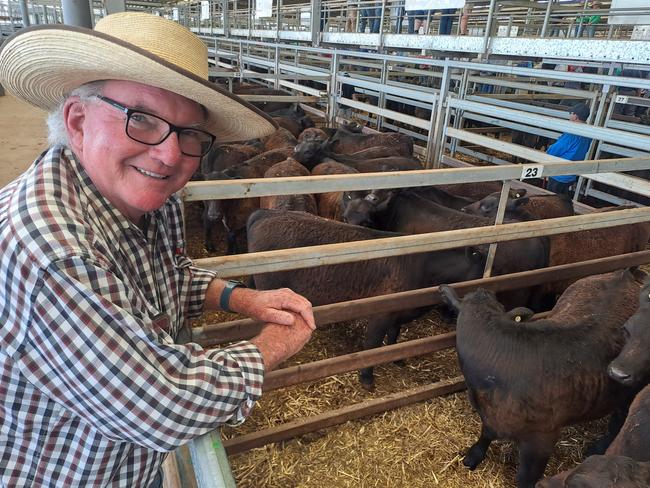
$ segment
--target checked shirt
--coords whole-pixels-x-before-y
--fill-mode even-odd
[[[176,345],[172,340],[187,319],[200,315],[206,290],[215,274],[194,267],[185,255],[179,199],[172,197],[161,209],[146,215],[140,227],[131,223],[102,196],[69,149],[57,145],[46,152],[19,178],[0,191],[0,487],[148,487],[169,451],[225,423],[236,424],[244,420],[261,394],[264,371],[260,350],[246,341],[221,350],[205,350],[196,344]]]

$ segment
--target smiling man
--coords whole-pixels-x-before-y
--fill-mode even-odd
[[[12,95],[49,111],[50,149],[37,158],[28,171],[0,191],[0,386],[0,487],[161,487],[161,465],[167,452],[223,424],[242,422],[260,396],[264,373],[301,349],[315,328],[310,302],[289,290],[255,291],[216,278],[213,272],[196,268],[186,256],[180,202],[175,193],[185,185],[215,141],[245,140],[268,134],[276,127],[264,114],[207,81],[207,50],[198,38],[179,24],[147,14],[125,13],[104,17],[93,30],[61,26],[41,26],[22,30],[7,41],[0,52],[0,81]],[[174,339],[189,318],[217,309],[233,310],[266,323],[257,337],[217,350],[207,350],[195,343],[176,345]]]

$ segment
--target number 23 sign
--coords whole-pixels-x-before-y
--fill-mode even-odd
[[[520,179],[541,178],[543,171],[543,165],[522,165],[522,171]]]

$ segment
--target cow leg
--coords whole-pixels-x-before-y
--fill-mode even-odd
[[[216,247],[214,243],[214,227],[217,223],[216,222],[206,221],[204,224],[204,246],[208,252],[216,252]]]
[[[551,432],[549,433],[535,433],[526,439],[519,442],[519,466],[517,474],[517,488],[533,488],[538,480],[542,478],[546,466],[555,446],[559,432]]]
[[[238,245],[237,244],[237,234],[236,232],[231,230],[232,231],[228,231],[226,236],[227,242],[227,254],[230,255],[236,254],[237,252]]]
[[[364,350],[375,348],[381,346],[388,330],[394,325],[394,319],[389,315],[383,315],[385,316],[376,317],[369,319],[365,335],[363,346]],[[374,378],[373,367],[360,369],[360,380],[362,387],[370,391],[374,391]]]
[[[598,455],[604,454],[607,449],[619,432],[625,422],[628,412],[629,405],[625,405],[617,408],[611,415],[606,433],[599,439],[588,447],[585,452],[585,456]]]
[[[480,437],[477,442],[470,447],[463,460],[463,464],[471,470],[474,470],[485,458],[489,447],[491,443],[497,436],[487,427],[483,423]]]
[[[395,322],[391,323],[388,328],[386,340],[386,344],[389,345],[396,344],[401,330],[401,323]],[[401,366],[405,366],[406,362],[402,359],[400,359],[393,362],[396,365]]]

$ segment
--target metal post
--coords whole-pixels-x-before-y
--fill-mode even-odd
[[[230,17],[229,0],[223,0],[223,25],[224,37],[227,38],[230,36]]]
[[[279,34],[281,21],[281,14],[282,0],[277,0],[277,4],[276,25],[276,31],[275,35],[276,43],[280,38]]]
[[[19,4],[22,18],[22,23],[23,27],[27,27],[31,25],[28,6],[26,0],[19,0]]]
[[[383,86],[387,86],[388,76],[388,63],[386,59],[383,59],[381,65],[380,82]],[[385,92],[381,91],[380,90],[378,100],[378,107],[385,108],[386,96]],[[377,130],[380,131],[382,127],[384,118],[383,116],[378,114],[377,117]]]
[[[124,0],[104,0],[104,4],[107,14],[110,14],[120,12],[126,12],[126,6]]]
[[[553,0],[549,0],[547,4],[547,8],[546,10],[542,28],[540,35],[541,37],[545,37],[547,31],[550,18]]]
[[[443,123],[443,110],[449,111],[449,107],[446,107],[446,100],[448,95],[450,76],[449,60],[447,59],[443,68],[443,72],[437,105],[432,106],[432,113],[431,124],[427,146],[426,163],[426,168],[439,168],[441,157],[444,151],[443,129],[446,122]]]
[[[378,53],[382,53],[383,51],[384,39],[384,33],[383,28],[385,16],[386,6],[386,0],[382,0],[381,12],[380,17],[380,21],[379,28],[380,26],[379,35]]]
[[[252,17],[254,13],[251,6],[252,2],[251,0],[248,0],[247,15],[248,27],[248,31],[247,38],[251,40],[251,31],[253,23],[252,21]],[[241,44],[240,47],[241,49]]]
[[[483,39],[482,54],[478,56],[482,58],[484,54],[487,58],[490,38],[494,16],[495,7],[496,3],[496,0],[490,0],[490,4],[489,8],[488,17],[484,34]]]
[[[503,182],[497,213],[495,219],[495,225],[502,225],[505,212],[510,186],[510,179]],[[489,248],[483,277],[488,279],[491,275],[492,268],[497,248],[497,243],[492,243]]]
[[[279,46],[276,46],[275,49],[275,66],[274,64],[275,78],[274,85],[275,89],[280,89],[280,77],[279,79],[280,71],[280,50]]]
[[[338,95],[338,84],[336,79],[339,68],[340,61],[338,52],[335,50],[332,55],[330,79],[330,86],[328,87],[329,99],[327,110],[329,125],[332,127],[336,126],[336,120],[338,109],[337,97]]]
[[[68,25],[91,28],[93,27],[91,6],[87,0],[62,0],[63,15],[64,23]]]
[[[197,438],[191,441],[188,445],[195,474],[198,488],[235,488],[236,485],[233,477],[227,456],[220,437],[219,431],[214,431]]]
[[[314,47],[318,47],[320,43],[321,37],[320,27],[321,11],[321,0],[311,0],[311,8],[310,19],[312,39],[312,44]]]
[[[464,99],[466,95],[469,82],[469,69],[465,68],[462,75],[458,93],[458,97],[461,99]],[[459,129],[462,127],[463,116],[457,112],[457,115],[454,120],[454,128]],[[453,138],[451,143],[450,154],[453,158],[457,149],[458,141],[457,139]]]

